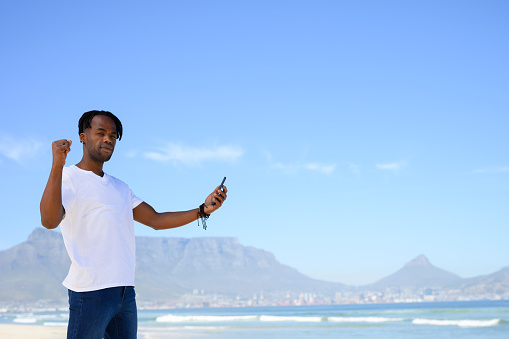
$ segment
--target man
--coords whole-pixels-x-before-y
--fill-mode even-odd
[[[116,116],[106,111],[91,111],[83,114],[78,124],[80,141],[83,145],[83,158],[75,165],[64,167],[67,155],[71,149],[72,141],[64,139],[52,142],[53,162],[49,178],[40,203],[41,222],[44,227],[53,229],[60,225],[65,245],[71,260],[71,267],[62,285],[68,288],[70,313],[66,338],[136,338],[137,328],[137,313],[134,288],[135,250],[134,220],[158,230],[179,227],[201,218],[202,222],[222,205],[226,197],[227,189],[218,187],[208,196],[200,207],[189,211],[158,213],[151,206],[134,195],[127,184],[103,172],[103,166],[112,156],[116,143],[122,136],[122,124]]]

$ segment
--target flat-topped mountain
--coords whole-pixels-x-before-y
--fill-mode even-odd
[[[284,294],[288,292],[314,291],[326,293],[334,293],[345,288],[344,284],[327,282],[313,279],[301,274],[295,269],[278,262],[272,253],[251,247],[242,246],[236,238],[195,238],[189,239],[172,238],[136,237],[137,253],[137,270],[136,274],[137,294],[152,298],[160,298],[161,294],[157,292],[160,287],[156,288],[154,282],[161,286],[168,285],[174,293],[198,289],[228,295],[251,295],[263,291],[273,293]]]
[[[285,294],[289,292],[313,291],[332,294],[345,288],[343,284],[315,280],[300,273],[295,269],[278,262],[272,253],[239,244],[236,238],[195,238],[191,239],[171,238],[136,237],[137,256],[136,265],[136,289],[139,300],[173,300],[183,293],[189,293],[195,290],[203,290],[207,293],[215,293],[229,295],[251,295],[259,292]],[[27,241],[7,250],[0,252],[0,287],[0,300],[64,299],[68,295],[61,283],[69,270],[70,262],[60,233],[37,227],[29,237]]]
[[[36,228],[30,235],[27,241],[20,244],[12,248],[0,252],[0,300],[23,300],[46,299],[52,300],[65,298],[67,291],[61,284],[66,275],[70,265],[70,261],[68,256],[60,233],[46,230],[41,228]]]

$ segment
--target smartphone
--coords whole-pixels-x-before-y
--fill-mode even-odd
[[[224,177],[219,188],[222,192],[223,190],[223,186],[226,179],[226,177]]]
[[[223,186],[226,179],[226,177],[224,177],[219,187],[220,190],[223,191]],[[216,205],[216,204],[213,200],[212,205]]]

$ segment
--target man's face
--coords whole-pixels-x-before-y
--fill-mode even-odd
[[[90,158],[95,161],[100,162],[106,162],[111,158],[116,144],[117,136],[116,125],[112,119],[103,115],[96,115],[91,122],[91,127],[84,130],[84,133],[80,134],[80,139],[84,144]]]

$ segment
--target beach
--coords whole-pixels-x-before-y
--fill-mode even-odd
[[[4,324],[0,324],[0,338],[5,339],[19,339],[23,338],[40,339],[60,339],[66,337],[66,327],[52,327],[44,326],[24,325]]]
[[[8,324],[0,324],[0,339],[25,339],[29,338],[32,339],[59,339],[66,338],[67,330],[67,326],[59,326],[51,327],[40,325],[30,325]],[[153,338],[149,335],[153,332],[149,329],[139,329],[138,334],[138,338],[142,339],[147,338]],[[171,331],[172,333],[176,333],[178,331]]]

